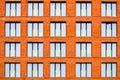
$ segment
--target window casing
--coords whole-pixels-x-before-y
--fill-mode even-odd
[[[5,56],[8,57],[20,57],[20,43],[5,43]]]
[[[76,5],[76,16],[91,16],[91,11],[92,13],[91,8],[91,3],[81,3],[77,2]]]
[[[43,57],[43,43],[28,43],[28,57]]]
[[[116,71],[116,63],[102,63],[102,72],[101,73],[102,77],[116,77],[117,72]]]
[[[91,77],[91,63],[76,63],[76,77],[80,78],[81,77],[87,77],[85,78],[90,77]]]
[[[51,6],[50,15],[53,16],[66,16],[66,3],[51,3],[50,6]]]
[[[28,37],[42,37],[43,35],[43,23],[28,23]]]
[[[10,77],[12,78],[17,77],[15,78],[20,77],[20,64],[18,63],[5,63],[5,77]]]
[[[116,23],[102,23],[102,37],[116,37]]]
[[[34,77],[32,78],[39,77],[43,77],[43,64],[41,63],[28,63],[28,77],[31,77],[29,78]]]
[[[116,3],[102,3],[102,9],[101,7],[102,11],[101,9],[102,15],[103,16],[116,16]]]
[[[76,23],[76,36],[79,37],[91,37],[91,23]]]
[[[6,37],[19,37],[20,35],[20,23],[5,23],[5,29],[6,35],[5,33]]]
[[[64,63],[51,63],[50,66],[50,77],[57,78],[62,78],[66,77],[66,64]]]
[[[117,44],[115,43],[102,43],[102,57],[116,57],[116,50]]]
[[[20,16],[21,14],[21,4],[19,3],[6,3],[6,16]]]
[[[50,46],[50,56],[53,57],[66,57],[66,43],[51,43]]]
[[[65,37],[66,35],[66,23],[51,23],[50,27],[50,31],[51,35],[50,33],[51,37]]]
[[[28,6],[28,16],[43,16],[43,3],[41,2],[40,4],[39,2],[37,3],[38,2],[34,3],[30,3],[29,1]]]
[[[76,43],[76,57],[91,57],[91,43]]]

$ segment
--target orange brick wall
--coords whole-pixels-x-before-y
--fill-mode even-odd
[[[0,0],[0,80],[51,80],[50,75],[50,62],[66,62],[66,78],[52,78],[52,80],[103,80],[101,77],[101,63],[104,62],[117,62],[117,77],[115,78],[104,78],[104,80],[120,80],[120,0],[58,0],[61,1],[66,1],[66,7],[67,13],[65,17],[51,17],[50,14],[50,0],[34,0],[33,1],[43,1],[44,5],[44,16],[40,17],[28,17],[27,15],[28,7],[27,5],[28,1],[32,1],[33,0]],[[38,21],[43,22],[44,26],[44,37],[28,38],[27,33],[27,22],[29,22],[30,21],[34,21],[32,22]],[[75,55],[75,47],[76,42],[92,42],[92,57],[90,58],[76,58]],[[75,26],[77,21],[82,22],[80,21],[89,22],[87,21],[92,22],[92,37],[88,38],[76,38],[76,34],[75,36],[76,31]],[[92,77],[90,78],[76,78],[75,75],[75,66],[76,62],[91,62],[92,64]],[[28,58],[27,55],[27,42],[43,42],[44,47],[44,51],[43,58]],[[19,78],[5,78],[4,75],[4,63],[6,62],[20,62],[21,73],[21,77]],[[59,37],[58,38],[54,37],[50,37],[50,22],[53,21],[62,21],[66,22],[66,33],[67,33],[65,38]],[[21,44],[21,57],[19,58],[5,58],[5,48],[4,43],[6,42],[20,42]],[[66,42],[66,58],[50,58],[50,42]],[[27,62],[43,62],[43,78],[27,78]],[[117,42],[117,57],[115,58],[101,58],[101,43],[103,42]],[[117,22],[117,37],[115,38],[102,38],[101,35],[101,22]],[[19,17],[9,17],[5,16],[5,1],[20,1],[21,3],[21,16]],[[92,2],[92,16],[90,17],[76,17],[76,1],[86,1]],[[17,38],[16,37],[8,38],[5,37],[5,22],[14,22],[16,21],[21,23],[21,37]],[[117,2],[117,17],[101,17],[101,2]],[[52,1],[59,1],[57,0],[51,0]]]

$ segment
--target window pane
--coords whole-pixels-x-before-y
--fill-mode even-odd
[[[60,36],[60,32],[61,34],[60,29],[60,23],[56,23],[56,36]]]
[[[60,11],[61,13],[60,7],[60,3],[56,3],[56,16],[61,16]]]
[[[107,3],[107,16],[112,16],[111,5],[111,3]]]
[[[20,64],[16,64],[16,77],[20,77]]]
[[[60,64],[56,64],[56,77],[60,77],[60,71],[61,73],[60,68]]]
[[[81,15],[82,16],[86,16],[86,11],[87,7],[86,9],[86,3],[82,3],[81,6],[82,4]]]
[[[11,64],[10,73],[10,77],[15,77],[15,64]]]
[[[28,3],[28,16],[32,16],[32,11],[33,9],[32,10],[32,6],[33,8],[32,3]]]
[[[55,24],[53,23],[51,23],[51,32],[50,30],[51,36],[56,36],[54,35],[55,33]]]
[[[18,43],[16,43],[16,57],[20,57],[20,51],[21,53],[20,48],[20,44]]]
[[[105,56],[106,52],[106,46],[103,42],[102,47],[102,57],[105,57],[106,55]]]
[[[105,77],[105,73],[106,75],[105,70],[106,72],[105,68],[105,64],[102,64],[102,77]]]
[[[33,30],[33,36],[38,36],[38,24],[37,23],[33,23],[33,27],[34,25]]]
[[[9,33],[10,28],[10,24],[8,23],[6,23],[6,36],[10,36],[10,31]]]
[[[11,23],[11,36],[15,36],[16,31],[15,30],[15,23]]]
[[[10,76],[9,72],[10,74],[9,69],[9,64],[5,64],[5,77],[10,77],[9,74]]]
[[[61,36],[66,36],[66,24],[65,23],[61,23],[62,26],[60,27],[62,27]]]
[[[43,36],[43,23],[39,23],[39,36]]]
[[[16,13],[15,8],[15,3],[11,3],[11,16],[16,16],[15,11]]]
[[[6,16],[10,16],[10,4],[8,3],[6,3]]]
[[[116,16],[116,3],[112,3],[112,16]]]
[[[55,4],[53,3],[51,3],[51,16],[55,16]]]
[[[43,44],[41,43],[39,43],[39,57],[43,57]]]
[[[56,57],[60,57],[61,52],[60,49],[60,43],[56,43]]]
[[[76,64],[76,77],[80,77],[80,64]]]
[[[102,8],[101,13],[102,11],[102,16],[105,16],[105,12],[106,14],[105,10],[106,8],[104,3],[102,3]]]
[[[115,37],[116,37],[116,23],[112,23],[112,36]]]
[[[62,6],[62,16],[66,16],[66,3],[62,3],[61,8]]]
[[[116,77],[116,64],[114,62],[112,65],[112,77]]]
[[[102,25],[102,36],[106,36],[106,32],[105,34],[106,30],[106,28],[105,30],[106,26],[104,22]]]
[[[38,48],[37,43],[33,43],[33,57],[37,57],[38,55]]]
[[[91,57],[91,43],[87,43],[87,57]]]
[[[32,77],[32,64],[28,64],[28,77]]]
[[[55,76],[54,71],[55,73],[54,68],[55,70],[54,64],[50,64],[50,77],[55,77],[54,74]]]
[[[61,77],[65,77],[66,75],[66,65],[65,64],[61,64]]]
[[[76,35],[77,37],[80,36],[80,23],[76,23]]]
[[[43,64],[39,64],[39,77],[43,77]]]
[[[30,43],[28,43],[28,57],[32,57],[32,44]]]
[[[87,16],[91,16],[91,3],[87,3]]]
[[[16,23],[16,36],[20,36],[20,23]]]
[[[38,77],[37,65],[35,62],[33,65],[33,73],[32,71],[33,77]]]
[[[87,23],[87,36],[89,36],[90,38],[91,34],[91,23]]]
[[[87,77],[91,77],[91,64],[87,64]]]
[[[116,57],[116,43],[113,43],[112,46],[112,56],[115,57]]]
[[[66,57],[66,44],[64,43],[61,44],[61,50],[62,48],[61,52],[62,50],[61,55],[62,53],[61,57]]]
[[[28,36],[32,36],[32,23],[28,23]]]
[[[76,57],[80,57],[80,53],[81,55],[80,50],[80,44],[77,43],[76,46]]]
[[[43,16],[43,11],[44,13],[43,9],[44,11],[43,7],[43,3],[39,3],[39,16]]]
[[[9,53],[10,53],[9,49],[9,45],[10,44],[6,43],[5,46],[6,57],[9,57]]]
[[[15,49],[15,43],[11,43],[11,50],[10,57],[15,57],[16,50]]]
[[[51,53],[50,51],[51,57],[55,57],[55,52],[54,54],[55,50],[55,45],[56,44],[52,43],[51,42],[50,49]]]
[[[80,16],[80,10],[81,6],[80,8],[80,3],[76,3],[76,16]]]
[[[16,13],[17,11],[17,16],[20,16],[21,12],[21,4],[20,3],[16,3],[17,7]]]
[[[33,3],[34,7],[33,12],[33,16],[38,16],[38,3]]]

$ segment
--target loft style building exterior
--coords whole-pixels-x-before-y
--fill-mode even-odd
[[[0,80],[120,80],[120,0],[0,0]]]

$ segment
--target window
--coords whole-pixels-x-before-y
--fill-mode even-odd
[[[51,28],[50,26],[51,30],[50,32],[52,37],[54,36],[55,38],[55,36],[58,37],[65,37],[66,35],[66,23],[51,23]]]
[[[51,5],[51,13],[50,11],[51,15],[52,16],[66,16],[66,3],[51,3],[50,7]]]
[[[66,57],[66,43],[51,43],[50,46],[50,56],[53,57]]]
[[[28,43],[28,57],[43,57],[43,43]]]
[[[6,16],[20,16],[21,14],[21,7],[20,3],[6,3]]]
[[[43,3],[39,3],[35,2],[37,3],[28,3],[28,16],[43,16]]]
[[[105,37],[116,37],[116,23],[102,23],[102,36]]]
[[[64,63],[51,63],[50,66],[50,77],[61,78],[66,77],[66,64]]]
[[[76,57],[91,57],[91,43],[76,43]]]
[[[76,3],[76,16],[91,16],[91,3]]]
[[[77,63],[76,66],[76,77],[91,77],[91,63]]]
[[[8,57],[20,57],[20,43],[5,43],[5,56]]]
[[[91,23],[76,23],[76,36],[79,37],[90,37],[91,35]]]
[[[5,63],[5,77],[20,77],[20,64],[18,63]]]
[[[28,63],[28,77],[43,77],[43,64],[41,63]]]
[[[116,77],[116,63],[102,63],[102,72],[101,73],[102,77]]]
[[[116,3],[102,3],[102,9],[101,7],[102,11],[101,9],[102,12],[102,16],[116,16]]]
[[[116,43],[102,43],[102,57],[116,57]]]
[[[5,25],[6,33],[6,37],[16,37],[14,36],[19,37],[20,35],[20,23],[6,23]]]
[[[31,37],[42,37],[43,35],[43,23],[28,23],[28,36]]]

